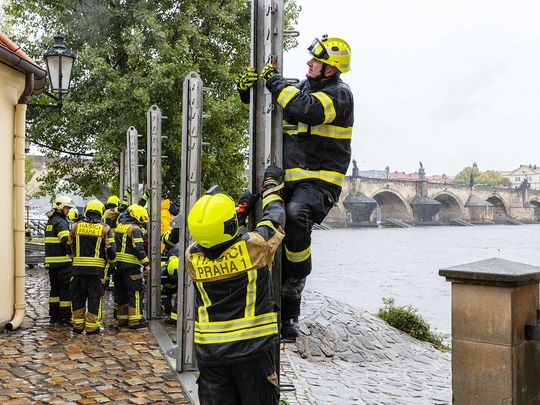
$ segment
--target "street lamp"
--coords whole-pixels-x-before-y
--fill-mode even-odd
[[[61,110],[63,105],[62,96],[69,92],[73,66],[76,57],[74,53],[66,48],[64,41],[64,36],[57,34],[54,38],[54,46],[45,52],[44,57],[49,78],[52,92],[58,94],[58,97],[45,91],[44,93],[55,100],[57,104],[48,105],[38,104],[27,104],[31,108],[48,108]]]

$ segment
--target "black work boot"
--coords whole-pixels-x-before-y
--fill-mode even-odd
[[[130,325],[129,324],[129,329],[135,330],[144,328],[148,327],[148,322],[143,320],[136,324]]]
[[[298,317],[295,317],[287,319],[283,319],[281,323],[281,338],[288,340],[294,340],[298,337],[299,333],[299,328]]]

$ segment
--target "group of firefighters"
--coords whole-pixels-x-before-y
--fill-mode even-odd
[[[321,223],[338,200],[350,160],[353,117],[353,97],[350,88],[339,77],[350,70],[350,47],[343,39],[325,36],[315,39],[308,49],[310,56],[306,78],[293,86],[269,63],[258,73],[252,68],[246,69],[237,86],[242,103],[249,104],[250,88],[261,78],[282,109],[287,130],[283,134],[283,169],[273,165],[266,169],[259,193],[244,192],[237,203],[217,187],[213,187],[195,203],[188,216],[188,229],[194,241],[185,252],[174,252],[164,269],[164,281],[171,275],[171,283],[162,282],[162,291],[176,291],[179,254],[185,254],[185,271],[194,282],[196,295],[194,342],[199,371],[198,388],[200,404],[277,404],[279,396],[275,363],[278,337],[292,339],[298,337],[301,296],[311,268],[311,231],[314,223]],[[55,201],[46,230],[46,265],[49,269],[51,284],[51,324],[69,324],[72,306],[74,332],[98,333],[101,316],[101,301],[105,269],[115,268],[113,279],[117,322],[135,329],[144,326],[141,310],[141,295],[144,275],[149,272],[148,261],[144,248],[144,228],[149,218],[143,202],[128,207],[126,199],[107,209],[99,200],[91,200],[86,207],[83,217],[70,228],[66,217],[72,206],[70,198],[60,197]],[[281,307],[276,306],[270,273],[275,252],[283,239]],[[241,228],[259,197],[262,197],[263,212],[252,233]],[[162,243],[171,248],[178,243],[178,228],[163,234]],[[169,309],[175,306],[170,303],[162,305]],[[277,321],[281,310],[281,326]]]
[[[75,333],[99,334],[102,315],[102,299],[107,280],[112,276],[114,288],[115,314],[119,326],[127,326],[133,330],[146,326],[142,314],[143,275],[148,273],[150,269],[145,247],[144,229],[149,220],[147,211],[144,205],[148,197],[147,191],[143,196],[139,204],[128,205],[129,189],[122,200],[115,196],[110,196],[106,205],[97,199],[90,200],[80,216],[70,197],[62,196],[55,198],[52,209],[46,214],[49,218],[45,230],[45,267],[49,270],[50,284],[49,311],[51,325],[70,325]]]

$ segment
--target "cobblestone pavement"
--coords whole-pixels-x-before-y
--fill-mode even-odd
[[[44,269],[38,268],[27,271],[26,285],[27,303],[26,316],[20,329],[0,335],[0,403],[41,403],[88,404],[112,402],[120,404],[170,403],[190,404],[175,374],[168,366],[151,332],[146,329],[135,331],[116,328],[110,311],[105,311],[105,329],[101,335],[90,336],[73,334],[70,327],[50,327],[48,323],[48,275]],[[103,306],[110,308],[110,302]]]
[[[294,343],[286,343],[281,345],[281,375],[282,397],[292,405],[310,405],[385,404],[400,405],[451,404],[450,372],[450,354],[440,352],[427,343],[420,342],[393,328],[372,314],[360,311],[315,292],[306,290],[304,294],[301,324],[301,337]],[[22,329],[0,335],[0,403],[53,403],[86,404],[112,402],[122,404],[169,403],[190,404],[176,377],[176,373],[170,369],[151,332],[145,329],[137,331],[116,328],[110,311],[105,311],[105,332],[98,336],[74,335],[68,327],[50,327],[48,323],[48,276],[44,269],[27,270],[27,310]],[[293,386],[295,391],[286,391]]]
[[[306,290],[303,297],[303,313],[301,321],[301,335],[295,343],[283,344],[281,359],[281,384],[294,384],[296,392],[282,392],[282,398],[287,399],[291,405],[320,404],[390,404],[394,405],[451,404],[451,371],[450,354],[440,352],[427,343],[418,341],[389,325],[377,317],[367,312],[362,312],[317,293]]]

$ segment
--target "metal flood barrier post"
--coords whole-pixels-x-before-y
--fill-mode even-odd
[[[156,105],[152,105],[147,113],[147,178],[148,186],[151,191],[148,207],[150,220],[148,226],[148,255],[151,271],[147,281],[146,293],[147,298],[146,303],[146,313],[147,319],[155,319],[161,315],[161,244],[161,167],[162,115],[160,110]]]
[[[126,150],[125,148],[120,152],[119,161],[119,195],[123,195],[125,187],[126,181]]]
[[[259,80],[251,92],[250,107],[250,155],[251,189],[257,191],[263,179],[265,168],[272,164],[283,167],[283,112],[280,106],[275,103],[271,93],[266,88],[263,81]],[[284,4],[283,0],[252,0],[252,25],[251,30],[252,40],[251,64],[259,73],[266,63],[273,63],[279,72],[283,72],[283,46],[284,34],[296,33],[283,30],[283,14]],[[272,269],[272,277],[276,304],[281,308],[281,276],[282,250],[280,246],[276,252]],[[261,215],[262,207],[259,203],[251,222],[250,227],[255,226],[257,220]],[[278,347],[276,358],[276,366],[279,380],[280,360],[280,351]],[[280,391],[293,391],[295,386],[280,384]]]
[[[185,259],[184,252],[191,242],[191,238],[187,230],[187,215],[199,197],[201,189],[202,118],[203,84],[198,73],[192,72],[186,76],[183,86],[182,150],[181,161],[181,182],[180,187],[181,193],[180,202],[181,210],[177,220],[173,220],[172,226],[179,227],[179,257],[182,269],[185,269]],[[181,278],[179,274],[177,297],[177,310],[178,318],[177,327],[176,368],[178,372],[192,371],[196,369],[196,364],[194,354],[195,291],[193,282],[184,270]]]
[[[131,205],[137,203],[139,198],[139,174],[138,143],[138,139],[139,135],[137,130],[134,126],[130,126],[127,131],[126,135],[127,141],[127,153],[126,153],[128,160],[128,177],[125,181],[125,184],[130,186],[132,190],[130,201]],[[123,192],[120,195],[121,198],[123,196]]]

